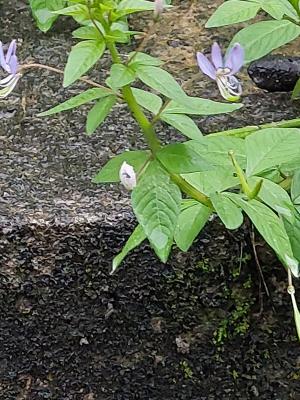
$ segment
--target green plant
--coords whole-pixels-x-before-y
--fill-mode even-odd
[[[191,379],[193,376],[193,372],[187,361],[183,360],[185,361],[181,361],[180,364],[179,364],[182,371],[185,379]]]
[[[65,88],[80,79],[92,87],[39,115],[47,116],[74,108],[87,103],[94,103],[87,115],[86,131],[89,136],[94,133],[117,103],[125,103],[134,117],[149,149],[127,151],[112,158],[92,180],[96,183],[121,183],[128,189],[132,190],[131,202],[138,224],[120,253],[114,258],[112,272],[117,269],[127,254],[147,239],[161,261],[166,262],[174,243],[183,251],[188,251],[194,240],[213,214],[218,216],[227,229],[234,230],[242,225],[245,213],[265,240],[273,249],[287,270],[289,279],[289,289],[292,299],[297,326],[300,331],[300,320],[290,276],[299,276],[300,202],[300,138],[299,119],[214,133],[204,137],[196,124],[190,116],[228,113],[239,109],[243,105],[216,102],[206,99],[188,96],[175,79],[164,69],[160,60],[138,50],[125,55],[119,53],[117,45],[129,42],[136,32],[130,30],[127,19],[129,15],[145,11],[157,12],[157,3],[145,0],[72,0],[65,2],[66,7],[51,11],[51,15],[72,16],[81,26],[73,32],[73,37],[80,41],[71,49],[65,69],[63,83]],[[106,50],[110,54],[112,63],[109,76],[103,85],[83,77],[101,58]],[[171,125],[187,137],[188,141],[163,145],[156,132],[158,120]],[[231,76],[233,72],[228,64],[222,71],[222,83],[229,91],[232,84]],[[26,64],[18,68],[18,79],[27,69],[44,68],[60,73],[56,68],[38,64]],[[39,21],[41,10],[37,2],[32,2],[34,14]],[[1,43],[1,65],[5,69],[6,64]],[[5,79],[0,81],[9,92],[11,88]],[[143,89],[136,87],[136,83],[143,84]],[[49,1],[40,2],[44,8]]]
[[[243,22],[254,18],[260,11],[264,11],[272,19],[256,22],[240,30],[233,38],[229,48],[238,42],[244,47],[246,55],[245,63],[248,63],[262,57],[281,46],[294,40],[300,36],[300,3],[296,0],[228,0],[221,4],[209,19],[206,25],[207,28],[214,28]],[[296,85],[292,96],[297,98],[300,94],[300,78]]]

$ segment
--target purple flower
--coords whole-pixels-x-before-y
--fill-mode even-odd
[[[234,75],[241,69],[244,63],[244,48],[237,42],[229,51],[227,56],[223,58],[220,46],[216,43],[213,43],[210,59],[200,52],[197,53],[197,59],[199,67],[203,73],[207,75],[212,79],[216,81],[221,94],[226,100],[235,101],[239,99],[242,93],[242,89],[239,81]]]
[[[12,40],[5,55],[2,42],[0,40],[0,64],[4,71],[8,72],[7,73],[15,75],[17,72],[19,66],[18,64],[18,60],[16,54],[16,40]]]
[[[19,67],[18,60],[16,54],[16,40],[12,40],[5,55],[4,50],[4,46],[0,40],[0,66],[5,72],[10,74],[4,78],[0,80],[0,99],[8,96],[15,87],[21,75],[18,71]]]

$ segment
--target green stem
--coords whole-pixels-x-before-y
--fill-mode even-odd
[[[141,129],[152,152],[154,155],[160,148],[160,143],[157,137],[154,129],[151,123],[148,119],[135,99],[130,85],[126,85],[121,89],[123,97],[127,104],[134,117],[140,126]],[[114,43],[110,42],[107,42],[107,47],[110,52],[112,59],[115,64],[121,64],[122,61]]]
[[[233,151],[229,151],[229,155],[231,159],[233,165],[236,171],[238,177],[240,181],[241,186],[243,191],[247,196],[249,198],[251,198],[252,192],[247,181],[243,171],[241,167],[239,165],[234,156],[234,152]]]
[[[105,41],[105,38],[102,32],[96,23],[96,22],[93,17],[92,15],[91,6],[91,2],[92,1],[88,0],[88,3],[87,4],[89,16],[95,28],[98,32],[103,41]],[[103,27],[103,24],[102,25]]]
[[[300,118],[296,118],[296,119],[277,121],[279,122],[273,122],[257,126],[246,126],[246,127],[211,133],[210,136],[229,136],[233,137],[244,138],[248,136],[252,133],[256,131],[268,128],[295,128],[300,127]]]
[[[170,104],[171,100],[171,99],[169,99],[165,101],[162,105],[158,112],[153,118],[151,122],[152,125],[156,125],[155,124],[160,118],[160,117],[163,112],[167,107]]]
[[[287,191],[290,190],[292,181],[292,177],[290,176],[286,178],[281,182],[279,184],[280,186]]]
[[[182,191],[192,198],[198,201],[204,205],[212,209],[213,209],[213,207],[212,203],[209,198],[206,195],[199,191],[182,178],[179,174],[175,174],[171,173],[168,171],[171,177],[172,181],[178,185]]]
[[[155,155],[160,148],[160,143],[157,137],[154,129],[151,123],[146,116],[136,101],[133,94],[130,86],[126,84],[122,89],[123,98],[127,103],[134,117],[140,126],[141,129],[152,152]]]
[[[156,158],[156,153],[161,147],[160,143],[158,139],[154,128],[150,120],[146,116],[142,110],[142,109],[135,99],[130,85],[127,85],[122,88],[123,97],[127,104],[134,117],[138,123],[151,150],[154,157]],[[200,192],[187,182],[178,174],[174,174],[168,171],[167,171],[170,175],[173,182],[177,184],[183,192],[196,200],[209,207],[212,208],[212,204],[208,197],[204,194]],[[122,63],[120,56],[118,52],[114,43],[108,41],[107,47],[110,52],[113,62],[118,64]]]
[[[106,41],[106,44],[109,51],[112,59],[115,64],[121,64],[122,62],[121,58],[116,47],[114,43],[109,41]]]

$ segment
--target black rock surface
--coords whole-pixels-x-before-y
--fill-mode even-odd
[[[256,61],[252,62],[248,68],[248,73],[250,77],[257,86],[270,92],[287,92],[292,91],[295,86],[297,81],[300,77],[300,57],[291,57],[279,55],[270,55]]]

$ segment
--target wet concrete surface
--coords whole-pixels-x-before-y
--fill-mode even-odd
[[[258,282],[253,261],[243,264],[246,276],[250,275],[253,283],[249,296],[253,301],[250,329],[243,336],[230,339],[219,350],[213,343],[213,333],[236,306],[228,292],[232,294],[241,283],[232,278],[232,270],[240,263],[242,246],[244,253],[251,254],[247,228],[233,235],[215,223],[209,224],[190,254],[184,255],[176,250],[167,266],[161,265],[146,245],[133,254],[115,277],[109,276],[111,259],[120,249],[134,224],[127,193],[116,185],[96,186],[90,180],[108,158],[125,150],[144,147],[136,126],[125,107],[118,105],[95,135],[88,137],[83,133],[87,107],[48,118],[40,118],[36,115],[86,88],[84,84],[75,84],[66,90],[61,87],[61,77],[45,71],[33,70],[25,75],[12,95],[0,104],[0,219],[1,231],[0,310],[0,399],[37,399],[128,400],[185,399],[189,400],[234,399],[299,399],[299,382],[300,354],[293,324],[291,307],[285,291],[285,275],[276,261],[267,253],[264,269],[274,296],[277,313],[272,312],[270,300],[265,299],[264,313],[257,318]],[[206,31],[202,25],[214,8],[210,2],[181,2],[161,21],[158,31],[146,43],[146,48],[163,59],[167,67],[183,83],[193,78],[193,83],[187,86],[189,94],[221,100],[214,84],[197,72],[194,55],[197,50],[207,50],[215,39],[226,46],[234,29]],[[68,19],[61,19],[49,33],[44,34],[36,30],[24,0],[0,3],[0,38],[5,42],[17,37],[20,60],[27,63],[33,61],[63,68],[73,41],[70,34],[75,25]],[[244,109],[231,115],[200,118],[196,120],[202,130],[208,132],[297,117],[300,105],[292,102],[288,93],[268,94],[252,86],[244,71]],[[106,54],[98,68],[89,75],[99,82],[104,81],[109,67],[109,58]],[[170,141],[181,137],[166,126],[160,125],[160,138]],[[149,21],[141,18],[136,23],[144,28]],[[205,259],[208,271],[202,266]]]

